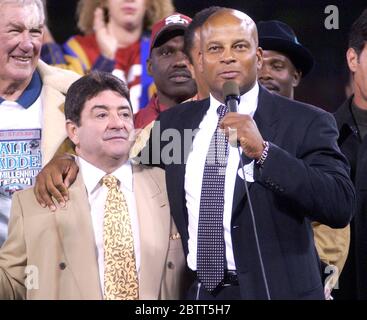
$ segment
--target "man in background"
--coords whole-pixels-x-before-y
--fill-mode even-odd
[[[150,55],[147,61],[147,69],[149,74],[153,77],[157,91],[150,100],[147,106],[139,111],[135,116],[135,128],[143,128],[155,120],[160,113],[192,97],[196,94],[196,85],[195,81],[192,77],[189,67],[189,61],[187,56],[184,51],[184,35],[186,30],[191,22],[191,18],[179,13],[176,13],[165,18],[153,25],[150,46]]]
[[[38,173],[57,151],[66,151],[71,146],[63,141],[67,138],[64,123],[63,105],[67,89],[79,76],[71,72],[48,66],[39,60],[42,43],[45,17],[43,5],[41,0],[0,0],[0,106],[1,110],[0,127],[0,247],[7,237],[7,227],[12,196],[15,191],[24,189],[32,186]]]
[[[351,241],[349,253],[345,267],[339,282],[339,289],[335,293],[335,299],[367,299],[367,192],[367,87],[367,10],[364,10],[357,20],[353,23],[349,35],[348,49],[346,53],[346,58],[349,69],[352,75],[352,85],[354,94],[351,95],[336,112],[335,116],[340,134],[338,141],[339,146],[348,159],[351,166],[351,178],[355,186],[357,195],[357,210],[354,218],[351,223]]]

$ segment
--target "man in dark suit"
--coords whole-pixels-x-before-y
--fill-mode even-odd
[[[268,92],[257,84],[257,72],[262,62],[262,50],[258,47],[256,26],[250,18],[241,12],[223,8],[208,18],[201,31],[201,69],[210,90],[210,99],[184,104],[161,114],[151,136],[151,151],[162,150],[159,165],[166,170],[166,179],[172,213],[182,237],[189,268],[195,272],[196,280],[190,290],[189,298],[210,299],[234,299],[238,298],[259,299],[323,299],[323,287],[321,282],[318,257],[314,247],[312,229],[309,220],[314,220],[333,227],[344,227],[351,219],[354,207],[354,190],[348,175],[348,166],[337,145],[337,130],[333,116],[314,107],[286,99]],[[239,166],[239,156],[236,148],[231,147],[224,167],[225,173],[223,217],[225,273],[222,280],[214,290],[207,290],[202,272],[198,271],[201,258],[199,253],[200,229],[205,170],[211,137],[215,131],[218,117],[215,111],[224,101],[222,90],[223,84],[231,79],[239,85],[241,97],[238,112],[226,114],[219,126],[227,132],[229,128],[236,129],[240,144],[247,161],[246,168],[257,233],[255,233],[242,178],[237,173]],[[181,146],[187,145],[178,163],[171,163],[170,145],[174,149],[175,139],[165,142],[160,139],[158,149],[154,137],[168,134],[170,128],[175,128],[181,135]],[[191,144],[185,141],[184,129],[198,130]],[[207,253],[207,260],[217,255],[212,247]],[[261,261],[255,244],[257,236],[262,256]],[[262,267],[267,279],[265,284]],[[216,183],[213,191],[219,187]],[[216,203],[214,197],[210,202]]]
[[[188,265],[192,272],[194,280],[188,294],[189,299],[323,299],[323,287],[320,276],[319,261],[314,245],[310,220],[315,220],[333,227],[345,227],[349,222],[353,214],[355,196],[353,186],[348,175],[348,165],[337,145],[337,130],[335,121],[331,115],[319,109],[272,94],[257,84],[257,72],[262,62],[262,51],[259,47],[256,27],[251,18],[239,11],[223,8],[210,16],[201,29],[200,69],[210,89],[210,99],[183,104],[161,113],[152,130],[149,144],[142,152],[139,160],[158,165],[166,170],[166,180],[171,212],[181,235]],[[221,87],[229,80],[236,81],[240,90],[240,101],[238,111],[225,114],[224,99]],[[229,145],[220,128],[227,134],[236,131],[245,163],[245,175],[240,169],[240,156],[237,149]],[[251,219],[250,203],[244,188],[244,178],[249,182],[249,190],[255,221]],[[51,204],[44,186],[39,189],[43,204]],[[61,166],[61,171],[66,173],[71,161]],[[53,192],[57,199],[61,200],[63,193]],[[193,140],[190,131],[195,132]]]

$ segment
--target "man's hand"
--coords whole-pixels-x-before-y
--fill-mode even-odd
[[[107,58],[112,60],[115,59],[115,55],[118,48],[118,42],[116,38],[110,33],[104,20],[103,8],[97,7],[94,13],[93,28],[95,33],[97,42],[102,55]]]
[[[237,137],[243,151],[247,157],[258,160],[261,156],[264,149],[263,142],[264,141],[259,131],[255,122],[249,115],[245,115],[232,112],[229,112],[223,119],[220,125],[221,129],[225,130],[226,135],[229,136],[229,140],[233,145],[233,136]]]
[[[73,156],[65,154],[65,155],[54,157],[42,170],[37,176],[34,191],[36,198],[42,207],[48,206],[52,212],[56,210],[56,206],[52,198],[53,196],[62,208],[64,207],[68,198],[68,187],[75,181],[79,168],[77,165]]]

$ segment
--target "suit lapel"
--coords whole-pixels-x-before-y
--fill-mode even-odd
[[[182,155],[180,164],[176,165],[170,170],[169,175],[170,182],[175,184],[177,186],[177,190],[183,190],[182,199],[176,201],[185,201],[184,184],[185,170],[188,156],[192,147],[194,136],[190,140],[185,134],[185,129],[194,132],[198,129],[200,124],[210,105],[210,98],[204,100],[193,102],[189,105],[181,107],[184,109],[181,116],[182,122],[175,124],[175,129],[179,130],[181,139],[181,147]],[[178,212],[172,212],[175,218],[176,226],[183,226],[185,230],[186,230],[188,223],[188,218],[187,214],[178,214]],[[183,236],[188,232],[181,230],[181,235]],[[183,203],[182,208],[187,207]]]
[[[274,99],[272,94],[270,93],[260,85],[259,91],[258,106],[254,116],[254,120],[264,140],[270,142],[274,141],[276,135],[279,116],[277,112],[278,108],[276,107]],[[244,184],[242,179],[237,174],[236,178],[234,195],[233,199],[232,214],[236,211],[238,207],[242,207],[245,200],[246,192]],[[249,192],[254,183],[248,183],[248,186]]]
[[[78,174],[77,181],[69,188],[70,199],[67,204],[67,207],[56,212],[56,218],[60,239],[62,243],[66,260],[66,264],[73,276],[79,288],[82,299],[98,300],[102,299],[101,292],[95,242],[91,217],[90,208],[84,183],[80,174]]]
[[[160,287],[162,276],[165,266],[166,253],[168,249],[168,240],[170,229],[169,209],[167,199],[164,195],[158,184],[151,173],[162,169],[154,168],[147,168],[133,165],[133,185],[139,224],[140,246],[140,256],[141,260],[139,280],[139,300],[152,299],[159,299]],[[164,183],[164,174],[162,170],[162,179],[161,183]],[[166,207],[165,211],[161,208]]]

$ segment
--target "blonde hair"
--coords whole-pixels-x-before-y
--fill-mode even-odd
[[[150,30],[153,24],[156,22],[173,13],[175,10],[172,0],[145,0],[147,4],[146,5],[146,12],[144,18],[143,26],[143,30]],[[77,13],[78,27],[83,33],[87,34],[93,32],[93,23],[94,11],[98,6],[105,7],[106,0],[80,0],[77,7]]]

